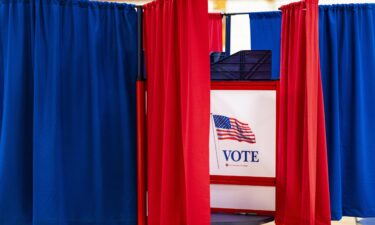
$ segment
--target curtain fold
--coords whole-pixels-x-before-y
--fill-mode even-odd
[[[276,223],[280,225],[325,225],[330,224],[330,209],[327,158],[324,117],[324,110],[320,72],[318,32],[318,1],[313,1],[293,3],[282,7],[281,62],[280,106],[278,162],[277,169],[277,200]]]
[[[210,224],[208,145],[209,129],[210,90],[209,53],[207,25],[208,21],[208,7],[207,1],[197,0],[182,1],[158,0],[144,6],[145,48],[145,55],[147,75],[147,100],[148,164],[148,225],[206,225]]]
[[[136,225],[136,162],[135,83],[137,72],[137,15],[134,7],[126,4],[116,4],[69,0],[65,1],[53,0],[44,1],[22,0],[14,1],[0,0],[0,133],[0,223],[21,225],[40,224],[48,225],[57,224],[76,225],[83,224],[107,224]]]
[[[222,52],[223,50],[223,37],[222,26],[223,28],[222,17],[223,17],[221,13],[211,13],[210,12],[208,21],[209,41],[209,51],[212,52]]]
[[[375,4],[351,4],[344,5],[320,6],[320,43],[326,119],[331,199],[332,219],[339,219],[343,216],[370,217],[375,217],[375,166],[374,162],[375,156],[375,145],[373,141],[375,134],[375,109],[373,97],[375,93],[375,26]]]

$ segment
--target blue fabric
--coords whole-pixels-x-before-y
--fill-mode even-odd
[[[329,170],[331,202],[331,213],[333,219],[339,219],[343,216],[370,217],[375,217],[375,141],[375,106],[374,102],[375,88],[375,4],[350,4],[348,5],[319,6],[320,51],[323,88],[325,105]],[[279,27],[280,21],[273,19],[266,19],[275,15],[269,12],[269,16],[265,15],[261,25],[254,26],[259,20],[251,20],[252,47],[259,48],[261,39],[265,42],[262,46],[279,41]],[[268,36],[268,38],[260,38],[255,36],[258,35]],[[272,46],[279,49],[281,46]]]
[[[230,119],[228,117],[220,115],[213,115],[213,117],[216,128],[231,129]]]
[[[281,34],[281,12],[258,12],[254,13],[249,13],[250,18],[251,40],[251,50],[272,50],[272,78],[277,80],[280,76],[280,56]]]
[[[9,225],[48,224],[71,225],[91,224],[136,225],[136,155],[135,86],[137,71],[137,13],[132,5],[63,0],[0,0],[0,224]]]
[[[320,34],[320,44],[321,66],[325,105],[330,184],[332,218],[339,219],[343,216],[370,217],[375,215],[375,115],[375,106],[374,102],[375,90],[375,5],[360,4],[362,5],[355,5],[320,6],[319,14]]]

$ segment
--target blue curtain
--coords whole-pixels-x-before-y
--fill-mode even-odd
[[[331,204],[332,216],[336,220],[344,216],[370,217],[375,215],[375,117],[375,24],[375,5],[360,5],[320,6],[320,47],[322,78],[324,89],[324,94],[326,117],[327,137],[330,177]]]
[[[375,217],[375,141],[375,106],[374,102],[375,88],[375,4],[351,4],[347,5],[338,5],[320,6],[319,11],[321,69],[324,95],[326,120],[328,154],[331,202],[331,214],[333,219],[339,219],[343,216],[370,217]],[[279,40],[279,29],[274,28],[281,22],[273,19],[268,19],[266,14],[262,23],[263,28],[252,25],[258,20],[251,21],[251,28],[252,40],[260,40],[253,35],[259,34],[267,35],[274,34],[272,39],[263,38],[265,46]],[[252,41],[252,46],[257,48],[258,42]],[[270,18],[274,14],[269,14]]]
[[[280,76],[280,56],[281,34],[281,12],[258,12],[254,13],[249,13],[250,18],[251,40],[251,50],[272,50],[272,78],[277,80]]]
[[[130,5],[68,0],[0,0],[0,224],[12,225],[41,224],[79,225],[90,224],[136,225],[136,136],[135,113],[135,91],[137,47],[137,16],[134,7]]]

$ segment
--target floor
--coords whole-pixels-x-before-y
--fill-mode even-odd
[[[333,221],[331,225],[356,225],[356,223],[355,218],[351,217],[345,217],[340,221]],[[276,223],[272,222],[270,223],[265,224],[267,225],[273,225]]]

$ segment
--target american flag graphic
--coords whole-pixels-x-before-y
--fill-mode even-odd
[[[213,115],[213,118],[216,129],[218,140],[235,140],[241,142],[245,142],[253,144],[256,143],[255,135],[247,123],[240,122],[240,121],[234,118],[232,118],[220,115]]]

